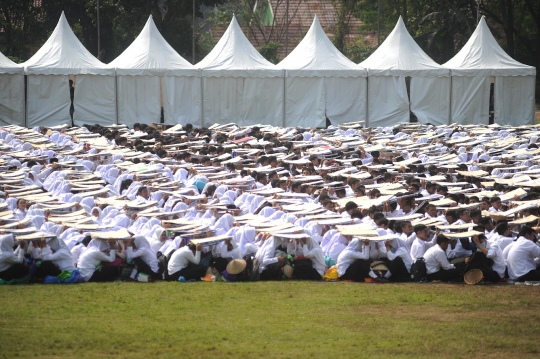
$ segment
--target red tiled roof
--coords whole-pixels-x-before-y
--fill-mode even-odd
[[[330,39],[334,37],[334,29],[338,14],[336,9],[332,0],[289,0],[289,10],[288,53],[298,44],[309,29],[316,14],[319,19],[321,25]],[[275,26],[274,31],[270,37],[269,42],[279,42],[285,45],[285,34],[286,0],[269,0],[274,12]],[[360,20],[352,16],[347,19],[348,23],[348,33],[345,41],[350,42],[356,41],[360,35],[359,28],[362,24]],[[243,31],[254,46],[259,47],[265,43],[263,34],[257,29],[251,32],[248,26],[241,26]],[[214,26],[212,29],[212,34],[215,39],[219,39],[225,31],[228,26]],[[377,40],[373,34],[370,34],[364,38],[369,44],[375,44]],[[286,57],[284,45],[278,54],[282,58]],[[267,27],[265,31],[268,35],[271,31],[271,27]]]

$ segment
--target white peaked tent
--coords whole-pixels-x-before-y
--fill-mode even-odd
[[[74,123],[81,126],[83,123],[109,125],[116,122],[115,83],[115,69],[102,63],[91,54],[80,42],[72,31],[63,12],[54,31],[42,47],[27,61],[23,64],[27,75],[27,126],[32,127],[41,125],[48,126],[71,123],[70,112],[70,98],[69,79],[74,80],[75,87],[74,96]]]
[[[448,124],[450,113],[450,71],[437,64],[423,51],[409,34],[401,17],[400,17],[394,29],[374,53],[360,65],[368,70],[368,125],[372,127],[377,126],[391,126],[398,122],[408,122],[411,110],[417,117],[419,122],[437,124]],[[406,77],[410,77],[410,100],[407,93],[406,82]]]
[[[202,69],[203,83],[203,125],[210,125],[216,122],[234,122],[240,125],[266,124],[279,126],[283,125],[283,71],[278,69],[264,58],[252,45],[243,33],[234,16],[228,28],[211,52],[200,62],[195,67]]]
[[[200,124],[201,108],[201,97],[199,71],[176,52],[166,41],[159,32],[151,16],[150,16],[140,34],[125,51],[108,65],[116,69],[117,78],[118,114],[118,122],[131,126],[137,122],[160,122],[161,112],[163,106],[165,123],[173,124],[194,122]]]
[[[494,83],[494,99],[495,123],[515,125],[522,125],[534,123],[534,98],[536,68],[517,62],[504,52],[490,32],[484,17],[483,16],[476,29],[462,49],[453,58],[443,65],[452,70],[452,121],[459,123],[487,124],[489,120],[489,106],[490,88],[493,77]]]
[[[24,69],[21,65],[17,65],[1,53],[0,54],[0,125],[8,125],[12,124],[24,126],[25,122],[24,95]]]
[[[285,102],[286,123],[308,127],[325,127],[327,116],[333,124],[339,124],[366,119],[366,102],[367,90],[366,71],[348,59],[336,49],[323,30],[316,15],[312,24],[304,38],[292,52],[281,62],[277,66],[286,71]]]

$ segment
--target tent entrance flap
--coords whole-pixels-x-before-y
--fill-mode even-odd
[[[159,76],[117,76],[118,90],[118,122],[132,127],[134,123],[142,123],[159,122],[161,113],[160,104],[160,80]]]
[[[37,126],[55,126],[63,124],[71,124],[70,111],[71,102],[69,88],[69,80],[68,75],[27,75],[27,114],[28,118],[27,122],[27,126],[31,128]]]
[[[190,123],[195,125],[201,123],[201,110],[202,103],[201,78],[197,77],[171,76],[164,76],[162,79],[163,103],[164,123],[169,124],[185,124]]]
[[[465,77],[454,76],[452,80],[452,95],[451,93],[452,118],[451,122],[461,124],[483,124],[487,125],[489,122],[489,98],[491,81],[489,76]]]
[[[389,126],[393,126],[399,122],[409,122],[410,116],[410,108],[404,76],[370,76],[368,83],[368,115],[370,127]]]
[[[450,95],[451,77],[415,77],[411,79],[411,111],[418,120],[419,123],[429,123],[433,125],[447,125],[450,108]]]
[[[0,125],[16,125],[25,126],[25,112],[24,101],[25,97],[24,86],[24,74],[9,74],[0,74]]]
[[[76,126],[81,126],[84,124],[98,124],[104,126],[108,126],[116,123],[116,114],[115,77],[106,75],[76,75],[77,82],[74,100],[74,111],[73,120]]]
[[[535,124],[535,76],[502,76],[495,79],[494,94],[494,111],[495,123],[515,126]]]

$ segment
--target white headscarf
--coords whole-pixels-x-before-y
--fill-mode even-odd
[[[4,261],[8,258],[12,257],[14,254],[13,248],[15,243],[14,240],[13,234],[8,234],[4,235],[0,235],[0,262]]]
[[[216,235],[222,235],[226,233],[231,227],[234,223],[234,221],[235,221],[233,216],[227,213],[222,216],[222,217],[218,219],[213,227],[216,233]]]

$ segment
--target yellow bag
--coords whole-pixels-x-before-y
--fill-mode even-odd
[[[322,278],[326,281],[338,281],[339,276],[338,273],[337,269],[337,265],[334,265],[327,270]]]

